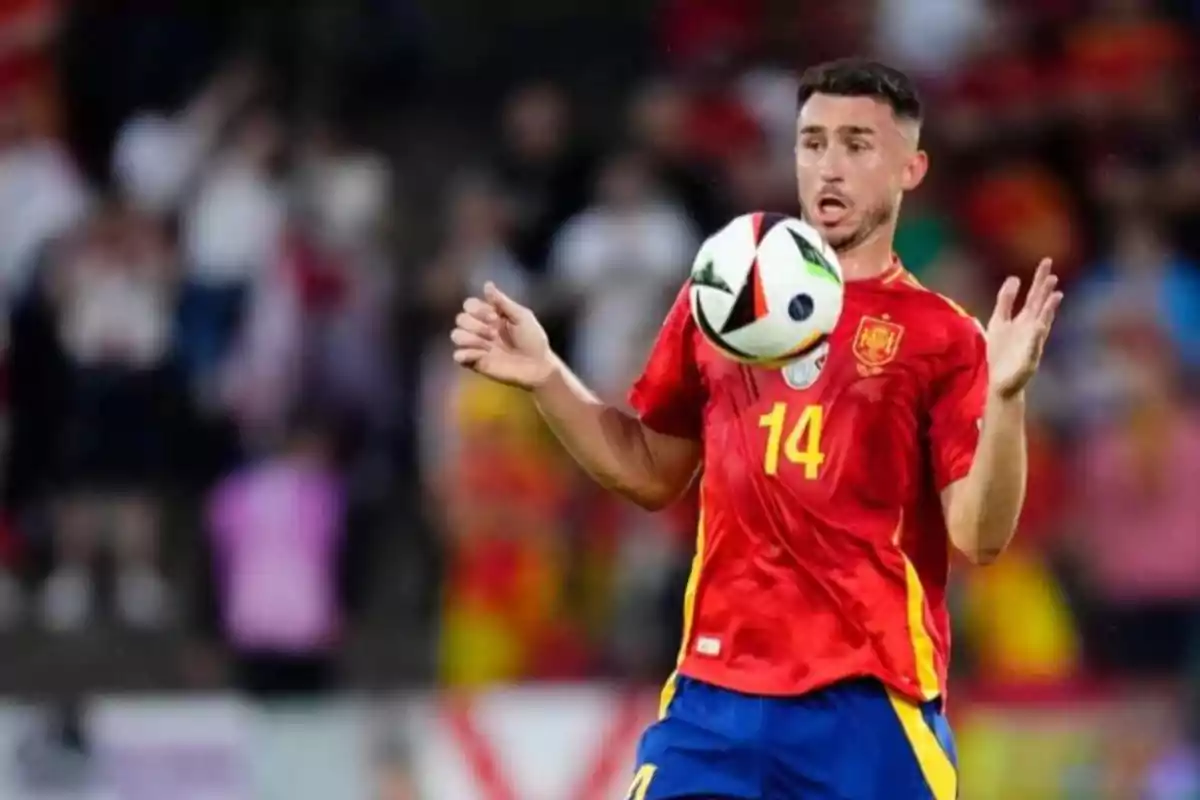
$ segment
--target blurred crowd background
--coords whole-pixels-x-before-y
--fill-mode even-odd
[[[552,441],[525,396],[478,381],[450,363],[447,333],[463,295],[491,278],[539,311],[558,348],[599,393],[620,403],[702,238],[738,212],[796,209],[792,160],[796,71],[826,58],[871,53],[917,76],[930,111],[924,137],[934,163],[927,185],[907,200],[896,248],[916,277],[986,318],[999,280],[1053,257],[1068,296],[1031,403],[1031,489],[1016,546],[996,567],[955,573],[956,684],[963,696],[1019,703],[1119,697],[1119,713],[1142,714],[1146,694],[1167,698],[1168,718],[1117,749],[1170,798],[1186,780],[1189,743],[1200,739],[1200,233],[1200,6],[1186,0],[686,0],[488,4],[471,0],[305,0],[283,4],[171,0],[6,0],[0,4],[0,301],[3,313],[3,515],[0,525],[0,687],[7,695],[72,697],[92,691],[236,688],[260,696],[436,684],[468,687],[613,678],[653,684],[672,667],[695,520],[691,504],[650,516],[594,490]]]

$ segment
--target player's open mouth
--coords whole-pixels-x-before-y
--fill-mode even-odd
[[[816,205],[816,221],[824,226],[835,225],[844,219],[849,211],[849,204],[841,198],[832,196],[825,196],[818,198]]]

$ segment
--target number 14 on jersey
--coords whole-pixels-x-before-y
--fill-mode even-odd
[[[826,457],[821,448],[824,407],[813,404],[804,406],[797,411],[784,402],[776,402],[770,411],[759,418],[759,426],[768,430],[763,463],[765,473],[773,476],[778,474],[781,455],[789,462],[803,467],[805,480],[818,479],[820,467]]]

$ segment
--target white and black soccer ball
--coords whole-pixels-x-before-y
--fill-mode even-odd
[[[690,295],[693,316],[702,333],[720,351],[736,361],[762,366],[779,366],[814,352],[828,340],[842,312],[845,282],[836,255],[813,227],[787,215],[760,212],[739,216],[707,240],[699,250],[692,268]]]

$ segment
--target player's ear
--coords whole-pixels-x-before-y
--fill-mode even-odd
[[[927,154],[924,150],[915,150],[909,158],[902,174],[902,187],[904,191],[912,191],[920,185],[928,172],[929,162]]]

